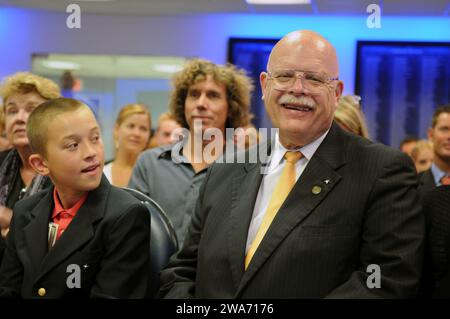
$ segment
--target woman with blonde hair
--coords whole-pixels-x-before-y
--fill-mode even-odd
[[[411,156],[414,162],[418,174],[419,173],[428,170],[430,168],[434,158],[433,145],[430,141],[424,139],[418,141],[415,145],[411,153]]]
[[[9,229],[9,224],[13,213],[12,209],[15,203],[21,199],[37,192],[51,185],[49,178],[37,175],[33,169],[28,163],[28,159],[32,152],[28,139],[26,129],[27,120],[32,111],[45,101],[60,97],[60,91],[58,86],[51,80],[26,72],[19,72],[5,79],[0,88],[0,95],[3,101],[4,124],[6,136],[13,148],[0,153],[0,219],[1,237],[5,237]],[[0,238],[0,262],[2,258],[2,241]]]
[[[339,102],[335,112],[335,119],[338,124],[344,129],[357,135],[361,136],[365,138],[369,138],[369,135],[365,118],[362,112],[361,107],[359,102],[361,98],[358,96],[348,95],[350,96],[342,96],[339,100]]]
[[[130,104],[123,107],[119,113],[116,122],[114,130],[115,158],[112,162],[104,166],[104,174],[112,184],[119,187],[123,187],[127,186],[134,166],[139,155],[143,151],[147,148],[151,134],[151,115],[147,107],[141,104]]]

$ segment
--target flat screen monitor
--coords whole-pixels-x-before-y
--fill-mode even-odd
[[[269,55],[273,47],[279,39],[262,39],[240,38],[229,38],[228,55],[228,60],[229,62],[246,71],[248,76],[252,79],[255,87],[251,102],[251,112],[255,115],[252,121],[256,128],[269,128],[272,126],[264,110],[264,105],[261,99],[262,94],[259,82],[259,76],[261,72],[266,70]]]
[[[432,42],[392,42],[370,41],[357,41],[357,53],[355,87],[356,94],[360,96],[363,110],[368,122],[370,135],[372,139],[397,148],[401,140],[408,136],[420,138],[426,138],[428,129],[431,124],[432,114],[437,106],[450,103],[450,43]]]

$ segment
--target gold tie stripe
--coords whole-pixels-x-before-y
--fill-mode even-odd
[[[247,269],[253,256],[271,224],[277,213],[295,184],[296,180],[296,172],[295,165],[298,160],[302,157],[302,153],[299,152],[287,151],[284,156],[286,161],[281,175],[277,182],[268,205],[267,209],[257,233],[249,249],[245,258],[245,269]]]

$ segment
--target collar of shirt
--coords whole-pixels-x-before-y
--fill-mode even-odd
[[[167,159],[172,160],[175,164],[186,163],[190,163],[187,158],[183,155],[182,151],[184,144],[184,140],[179,141],[172,144],[162,146],[157,149],[157,155],[158,159],[164,158]]]
[[[184,156],[182,151],[184,146],[188,139],[186,138],[172,144],[166,145],[160,147],[156,149],[158,159],[165,158],[171,160],[176,164],[184,163],[187,164],[191,164],[189,160]],[[231,139],[225,139],[225,146],[233,145]],[[220,162],[219,157],[223,157],[226,152],[227,148],[225,148],[223,154],[219,156],[216,160]]]
[[[274,150],[271,155],[269,159],[269,165],[268,174],[272,173],[283,161],[284,154],[288,151],[299,151],[303,154],[303,158],[305,158],[307,162],[310,160],[320,145],[327,135],[329,131],[328,130],[313,142],[302,147],[294,150],[290,149],[290,150],[286,149],[281,143],[279,139],[279,131],[277,130],[275,137]]]
[[[76,214],[77,212],[84,203],[87,197],[88,193],[89,192],[85,192],[81,198],[70,208],[65,210],[60,201],[57,193],[56,186],[53,191],[54,207],[52,215],[52,219],[55,219],[60,213],[65,212],[71,216],[73,218]]]
[[[445,176],[447,175],[447,173],[443,171],[433,162],[431,166],[431,171],[434,178],[434,179],[436,186],[440,186],[441,184],[440,180]]]

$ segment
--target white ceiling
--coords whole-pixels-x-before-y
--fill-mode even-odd
[[[0,5],[62,11],[66,11],[68,4],[75,3],[80,5],[82,12],[101,14],[144,15],[165,15],[188,14],[217,13],[274,13],[297,14],[314,14],[333,15],[337,14],[346,15],[367,15],[366,9],[369,4],[376,3],[382,3],[382,14],[391,15],[400,15],[413,16],[417,15],[440,16],[449,16],[450,6],[450,0],[311,0],[311,4],[305,5],[293,5],[263,6],[249,5],[243,0],[98,0],[94,1],[70,0],[0,0]]]

